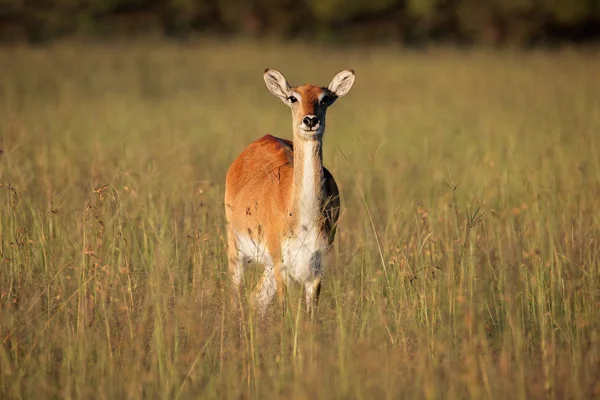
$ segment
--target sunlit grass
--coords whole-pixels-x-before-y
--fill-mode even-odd
[[[99,44],[67,43],[45,48],[7,48],[0,50],[0,390],[3,398],[384,398],[592,398],[600,395],[600,148],[600,56],[592,52],[524,53],[458,52],[439,49],[428,53],[407,53],[395,48],[316,49],[303,45],[204,42],[181,46],[161,42]],[[226,167],[247,144],[266,133],[291,138],[290,112],[265,89],[261,73],[267,66],[281,69],[292,83],[327,83],[337,71],[353,67],[358,75],[352,91],[329,111],[324,153],[325,164],[336,178],[342,194],[342,215],[315,322],[304,316],[296,287],[290,290],[284,309],[273,307],[267,328],[243,307],[242,325],[228,291],[223,193]],[[260,271],[254,267],[245,282],[250,289]]]

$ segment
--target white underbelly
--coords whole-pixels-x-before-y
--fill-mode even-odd
[[[282,248],[283,270],[285,274],[294,280],[301,283],[311,281],[322,274],[324,256],[327,250],[327,242],[322,236],[315,233],[311,234],[307,232],[307,234],[287,239],[283,244]]]
[[[267,247],[266,241],[262,240],[255,240],[248,236],[241,234],[237,234],[238,250],[242,257],[247,261],[258,263],[267,266],[273,266],[273,261]]]
[[[281,254],[282,258],[282,272],[286,281],[292,279],[297,282],[302,283],[309,282],[322,274],[324,257],[328,249],[327,240],[316,232],[305,232],[304,234],[282,240]],[[261,264],[268,268],[273,266],[273,259],[268,250],[266,241],[258,241],[253,239],[247,235],[241,234],[236,234],[239,255],[247,262],[253,262]]]

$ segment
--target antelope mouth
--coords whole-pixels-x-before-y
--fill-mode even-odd
[[[322,135],[324,130],[324,125],[320,124],[314,127],[309,127],[303,124],[299,125],[299,130],[303,133],[307,135]]]
[[[299,129],[299,131],[300,137],[306,140],[318,140],[323,137],[323,130],[312,129],[308,130],[303,129]]]

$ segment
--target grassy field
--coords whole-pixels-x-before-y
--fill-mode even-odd
[[[598,51],[542,53],[434,50],[426,54],[390,48],[317,49],[298,44],[221,43],[208,41],[183,46],[161,42],[98,44],[64,43],[45,48],[0,48],[0,398],[69,398],[242,398],[587,399],[600,397],[600,71]],[[291,139],[290,111],[268,92],[261,76],[265,67],[279,68],[294,85],[309,82],[325,85],[342,68],[355,68],[357,77],[353,90],[330,110],[323,159],[336,178],[343,197],[340,224],[315,321],[303,315],[298,288],[289,291],[284,310],[273,307],[266,328],[248,313],[240,325],[229,301],[223,200],[224,180],[228,165],[250,142],[268,133]],[[253,266],[245,284],[252,285],[261,270]]]

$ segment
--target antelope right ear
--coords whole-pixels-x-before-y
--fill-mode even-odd
[[[287,99],[291,92],[291,87],[282,73],[277,70],[273,69],[266,69],[264,72],[264,79],[267,87],[271,93],[278,97],[283,101],[287,103]]]

